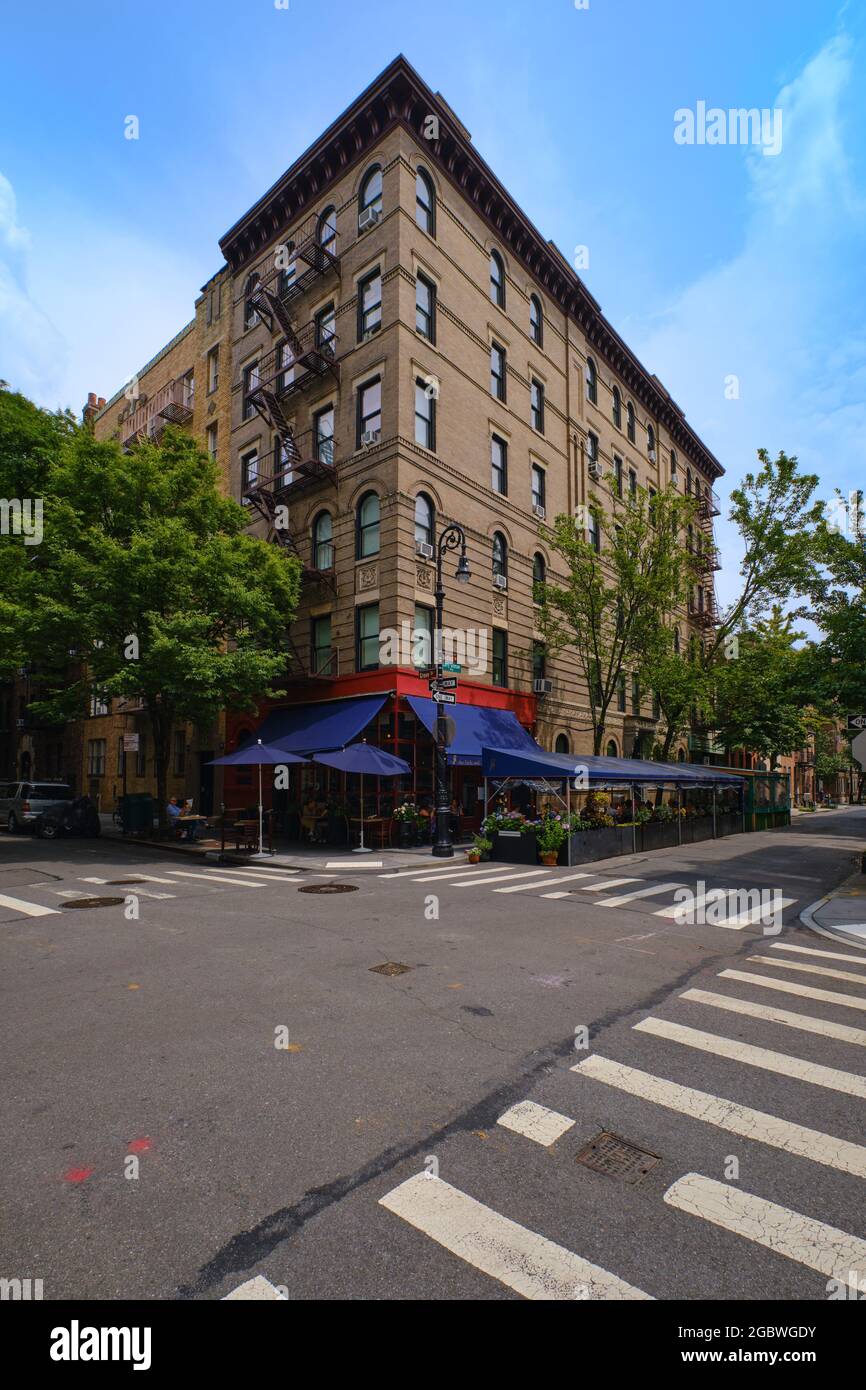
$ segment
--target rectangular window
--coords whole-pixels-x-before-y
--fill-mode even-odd
[[[326,356],[333,357],[336,347],[336,319],[334,303],[329,303],[315,315],[315,337],[316,345]]]
[[[356,669],[360,671],[377,669],[379,665],[379,604],[371,604],[356,609]]]
[[[497,400],[506,401],[506,350],[494,342],[491,346],[490,357],[490,385],[491,393]]]
[[[491,439],[491,486],[493,490],[503,495],[507,495],[507,442],[494,434]]]
[[[641,706],[641,695],[638,675],[632,675],[631,688],[631,702],[633,715],[639,715]]]
[[[623,714],[626,710],[627,697],[626,686],[626,678],[625,673],[620,673],[618,678],[617,693],[617,710]]]
[[[545,508],[545,503],[546,490],[545,483],[545,471],[537,465],[532,465],[531,472],[531,494],[533,507]]]
[[[109,711],[109,699],[105,691],[94,688],[91,693],[90,704],[90,717],[96,717],[108,715]]]
[[[544,385],[533,377],[531,383],[531,426],[540,433],[544,432]]]
[[[213,423],[207,426],[206,433],[206,437],[207,451],[211,459],[217,459],[218,431],[218,427],[217,423]]]
[[[284,340],[277,344],[276,351],[276,359],[277,377],[276,388],[278,393],[283,393],[293,384],[295,375],[295,358],[294,353],[289,343]]]
[[[185,730],[176,730],[173,735],[173,772],[175,776],[183,776],[185,772],[186,742],[186,734]]]
[[[435,451],[435,398],[431,390],[422,379],[416,379],[415,386],[415,442],[429,451]]]
[[[319,461],[327,465],[332,465],[334,460],[334,406],[330,405],[317,412],[314,416],[314,434],[316,457]]]
[[[274,439],[273,452],[273,465],[274,485],[278,487],[286,487],[290,485],[293,479],[293,456],[289,449],[287,442],[280,435],[276,435]]]
[[[416,330],[431,342],[435,342],[435,323],[436,289],[435,285],[420,274],[416,277]]]
[[[532,648],[533,680],[541,680],[545,678],[546,670],[546,657],[544,643],[537,641],[533,641]]]
[[[617,497],[623,498],[623,460],[616,455],[614,459],[615,475],[615,489]]]
[[[97,739],[88,741],[88,774],[92,777],[99,777],[105,774],[106,766],[106,739]]]
[[[382,316],[381,309],[381,274],[378,268],[358,282],[358,322],[357,329],[359,342],[364,341],[367,337],[380,329]]]
[[[147,734],[142,731],[139,735],[139,744],[136,759],[136,775],[143,778],[146,774],[147,746]]]
[[[188,372],[182,378],[183,405],[192,410],[194,405],[195,383],[194,372]]]
[[[588,463],[592,465],[598,464],[600,456],[599,453],[599,438],[594,432],[588,432],[587,439],[587,455]]]
[[[357,394],[357,436],[356,447],[361,448],[364,443],[376,442],[369,439],[365,441],[364,436],[374,434],[378,437],[381,432],[381,379],[377,378],[359,387]]]
[[[414,610],[414,628],[412,650],[413,665],[417,667],[429,666],[433,660],[434,609],[416,603]]]
[[[252,417],[256,409],[249,398],[252,392],[259,387],[259,362],[255,362],[244,368],[242,380],[243,384],[242,391],[243,397],[242,416],[245,420]]]
[[[492,683],[497,686],[508,687],[508,636],[505,630],[493,628]]]
[[[209,395],[216,390],[218,386],[219,376],[219,351],[218,347],[214,347],[207,353],[207,391]]]
[[[656,525],[657,507],[657,490],[651,487],[648,490],[648,514],[650,522],[654,527]]]
[[[241,457],[241,486],[242,500],[248,491],[256,487],[258,483],[258,454],[257,449],[253,449]]]
[[[635,470],[629,469],[628,479],[630,495],[633,499],[636,495],[637,487],[637,479]]]
[[[325,614],[313,618],[311,624],[311,672],[321,674],[331,673],[333,656],[331,641],[331,614]]]
[[[588,530],[588,536],[590,545],[596,554],[600,553],[601,547],[601,542],[599,520],[598,513],[594,506],[589,509]]]

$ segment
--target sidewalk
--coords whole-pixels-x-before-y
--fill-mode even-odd
[[[843,941],[848,945],[866,951],[866,873],[858,871],[831,893],[801,911],[800,918],[805,925],[822,935]]]

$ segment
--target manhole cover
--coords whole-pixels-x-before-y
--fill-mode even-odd
[[[640,1182],[661,1159],[660,1155],[647,1151],[611,1132],[602,1132],[586,1145],[577,1156],[575,1161],[597,1172],[634,1184]]]
[[[344,893],[357,891],[357,885],[330,883],[324,884],[310,885],[297,888],[300,893],[315,894],[327,894]]]
[[[68,909],[83,909],[122,905],[125,901],[124,897],[114,896],[105,896],[103,897],[91,897],[71,899],[65,901],[62,906]]]
[[[388,976],[396,976],[411,970],[411,967],[401,963],[393,962],[388,962],[370,968],[371,973],[379,973]]]
[[[119,879],[106,881],[106,886],[114,886],[140,884],[146,883],[148,880],[141,878],[123,878]]]

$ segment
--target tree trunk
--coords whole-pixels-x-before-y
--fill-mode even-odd
[[[172,720],[163,706],[149,707],[149,714],[154,744],[154,755],[157,791],[158,829],[159,838],[167,838],[167,769],[169,757],[169,749]]]
[[[667,725],[662,751],[662,756],[661,761],[669,761],[670,750],[676,733],[678,721],[670,721]]]

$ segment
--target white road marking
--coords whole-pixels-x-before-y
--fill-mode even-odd
[[[862,1046],[866,1046],[866,1030],[861,1029],[789,1011],[773,1005],[769,1006],[698,989],[691,989],[682,993],[678,998],[692,1002],[697,1002],[732,1012],[753,1017]]]
[[[826,1224],[737,1188],[734,1184],[721,1182],[690,1172],[673,1184],[663,1196],[667,1204],[701,1218],[848,1285],[850,1276],[866,1272],[866,1241]]]
[[[866,975],[849,972],[829,967],[820,966],[771,957],[757,956],[748,958],[748,963],[759,963],[789,970],[819,975],[866,986]]]
[[[573,1119],[528,1100],[524,1100],[509,1108],[497,1121],[499,1125],[522,1135],[546,1147],[550,1146],[576,1124]]]
[[[418,1173],[381,1198],[380,1204],[477,1269],[531,1300],[562,1300],[589,1299],[647,1300],[650,1296],[542,1236],[510,1220],[443,1181]]]
[[[213,874],[188,871],[169,871],[175,877],[203,880],[213,885],[221,883],[256,888],[265,886],[254,880],[229,877],[220,872]]]
[[[866,1077],[810,1062],[799,1058],[654,1017],[648,1017],[634,1025],[634,1029],[747,1065],[851,1095],[866,1099]]]
[[[731,969],[727,969],[719,973],[719,978],[729,978],[781,992],[842,1006],[866,1010],[866,999],[858,997],[799,984],[785,980],[772,978]]]
[[[663,892],[682,888],[687,885],[675,882],[656,884],[649,887],[608,898],[597,900],[596,905],[608,908],[617,907],[639,899],[659,894]]]
[[[491,891],[497,893],[512,893],[533,890],[554,884],[566,882],[587,877],[586,872],[556,876],[539,882],[503,888],[495,888]]]
[[[545,893],[541,894],[542,897],[546,899],[561,899],[570,895],[569,891]]]
[[[514,879],[534,877],[550,873],[548,869],[541,868],[509,873],[499,876],[487,877],[466,882],[461,882],[454,885],[459,888],[463,888],[491,883],[505,882]]]
[[[583,885],[581,891],[586,891],[591,892],[602,891],[625,884],[645,881],[639,877],[613,877],[615,878],[604,879],[596,883],[587,885]]]
[[[383,867],[384,861],[368,860],[361,860],[357,859],[338,861],[326,861],[325,865],[325,869],[337,869],[341,870],[350,869],[370,869]]]
[[[158,877],[148,873],[140,873],[134,871],[128,871],[129,875],[148,883],[158,883],[166,885],[172,885],[173,879]],[[99,877],[80,877],[79,881],[87,883],[102,885],[111,884],[112,880]]]
[[[866,957],[850,955],[843,953],[777,942],[773,944],[772,949],[780,950],[847,962],[866,966]]]
[[[735,1134],[860,1177],[866,1177],[866,1148],[827,1134],[801,1126],[723,1098],[666,1080],[596,1054],[585,1059],[570,1070],[686,1116],[708,1123]]]
[[[727,889],[712,889],[693,897],[688,901],[655,910],[654,915],[667,918],[687,917],[691,912],[696,911],[705,906],[708,901],[712,904],[723,901],[727,901]]]
[[[757,904],[743,912],[716,925],[732,928],[738,928],[748,925],[767,922],[767,924],[773,923],[776,911],[780,912],[798,900],[791,898],[783,897],[775,898],[765,904]]]
[[[272,870],[266,870],[249,869],[245,867],[239,871],[246,876],[253,876],[265,883],[271,880],[278,882],[282,881],[297,882],[298,875],[298,871]]]
[[[20,912],[27,916],[36,917],[48,915],[58,915],[59,910],[44,906],[28,901],[0,894],[0,908],[9,908]]]
[[[504,864],[498,867],[485,864],[482,868],[475,866],[464,868],[457,867],[448,870],[426,871],[419,875],[418,873],[397,875],[402,878],[410,878],[416,882],[430,882],[444,876],[450,881],[458,878],[465,879],[476,878],[493,874],[497,876],[507,872],[512,866]],[[393,875],[379,875],[383,878]]]
[[[271,1282],[262,1276],[258,1276],[246,1281],[225,1296],[222,1301],[241,1300],[255,1300],[259,1301],[270,1300],[285,1301],[287,1296],[279,1291]]]

